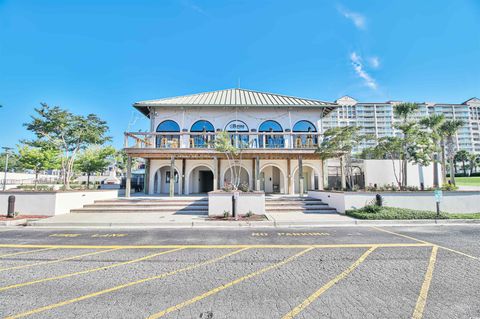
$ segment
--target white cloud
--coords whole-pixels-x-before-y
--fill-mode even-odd
[[[340,5],[337,9],[344,17],[352,21],[357,28],[360,29],[366,29],[366,19],[364,15],[349,10],[341,6]]]
[[[205,15],[206,15],[206,12],[201,7],[189,0],[182,0],[181,3],[184,6],[200,14]]]
[[[380,61],[378,57],[374,56],[375,57],[371,57],[368,59],[369,63],[370,66],[375,69],[379,67],[380,65]]]
[[[350,55],[350,59],[354,70],[357,75],[364,80],[365,84],[365,85],[374,90],[376,90],[378,86],[376,82],[372,77],[371,75],[367,73],[364,67],[361,56],[356,53],[357,52],[352,52]]]

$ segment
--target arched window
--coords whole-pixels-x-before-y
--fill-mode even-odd
[[[156,136],[156,147],[167,148],[179,148],[179,142],[180,134],[171,134],[174,133],[180,132],[180,128],[178,124],[174,121],[170,120],[166,120],[162,122],[157,126],[156,132],[161,133],[165,133]]]
[[[239,148],[247,148],[249,144],[249,135],[247,134],[238,134],[236,133],[243,132],[249,132],[249,129],[247,125],[243,121],[237,120],[232,120],[226,125],[225,130],[230,133],[232,144]]]
[[[293,132],[302,133],[293,135],[294,139],[294,144],[295,148],[304,148],[302,147],[313,148],[318,142],[318,138],[316,133],[317,131],[315,125],[309,121],[305,120],[301,120],[296,123],[293,128]]]
[[[191,127],[190,132],[195,133],[190,135],[190,148],[203,147],[207,147],[210,145],[210,141],[213,140],[213,135],[206,134],[215,131],[213,125],[209,121],[205,120],[197,120]]]
[[[284,138],[283,134],[274,134],[277,133],[283,133],[283,129],[281,125],[277,122],[272,120],[267,120],[260,125],[259,130],[260,133],[264,133],[259,136],[260,142],[260,147],[273,148],[284,148]],[[272,134],[265,134],[270,133]]]

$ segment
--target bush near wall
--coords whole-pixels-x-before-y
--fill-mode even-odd
[[[401,208],[389,207],[383,207],[371,205],[359,209],[353,210],[347,210],[346,215],[359,219],[376,220],[409,219],[437,219],[437,213],[432,211],[426,211],[406,209]],[[439,219],[449,219],[448,214],[444,213],[440,213]]]

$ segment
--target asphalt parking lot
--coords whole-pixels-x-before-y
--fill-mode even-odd
[[[0,313],[2,318],[305,318],[480,318],[480,226],[430,226],[426,227],[358,227],[295,229],[249,229],[241,230],[219,229],[150,230],[0,229]]]

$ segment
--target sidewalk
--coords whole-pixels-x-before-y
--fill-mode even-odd
[[[203,215],[189,215],[162,213],[140,213],[136,214],[116,213],[75,213],[71,214],[61,215],[45,219],[27,222],[27,226],[59,228],[69,227],[74,228],[78,227],[83,228],[95,227],[114,228],[205,228],[212,227],[216,228],[223,227],[233,228],[292,227],[321,227],[366,226],[381,226],[406,225],[410,226],[421,225],[459,225],[472,224],[480,225],[480,220],[357,220],[347,216],[338,214],[314,214],[292,213],[273,213],[266,215],[269,220],[263,221],[235,221],[207,220],[207,216]]]

